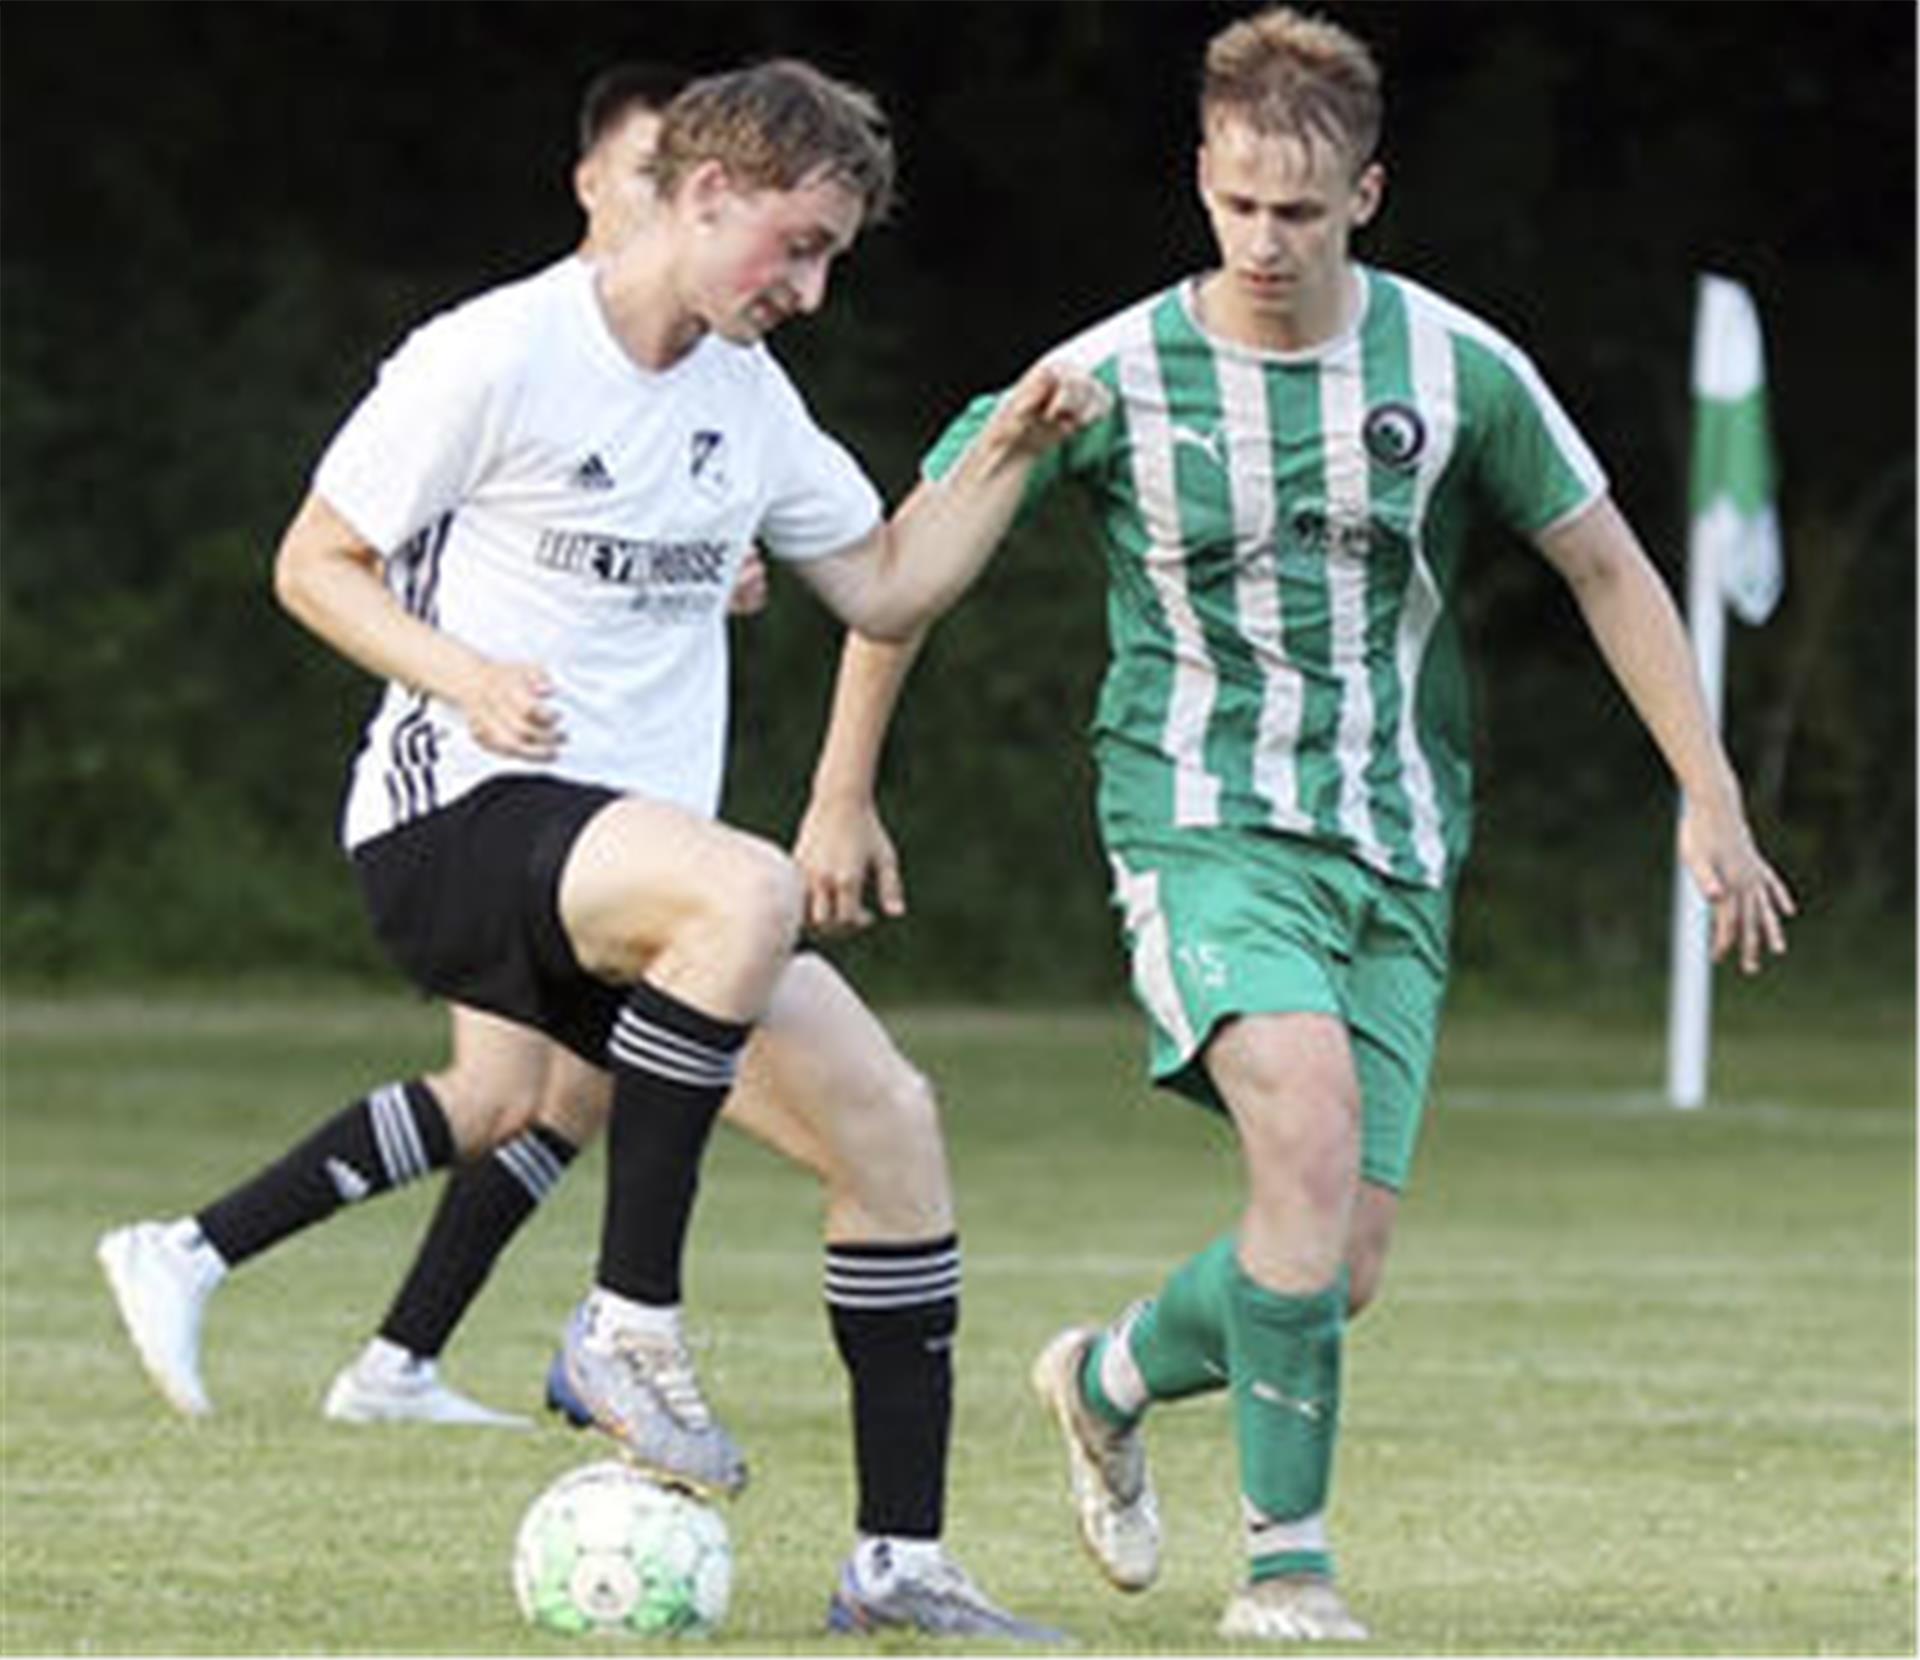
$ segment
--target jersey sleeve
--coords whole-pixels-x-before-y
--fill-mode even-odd
[[[864,539],[881,521],[884,506],[876,488],[848,449],[814,422],[800,394],[772,363],[767,399],[772,410],[770,489],[756,537],[768,553],[784,561],[801,562],[837,553]]]
[[[1087,472],[1099,466],[1114,437],[1116,417],[1111,414],[1046,452],[1034,462],[1016,515],[1015,524],[1029,517],[1052,486],[1063,477]],[[946,429],[922,458],[921,475],[928,480],[939,480],[956,465],[993,414],[1005,394],[1004,390],[974,398]],[[1092,371],[1112,391],[1116,389],[1110,367]]]
[[[454,312],[419,327],[382,365],[375,384],[330,441],[314,473],[313,488],[380,552],[390,554],[423,526],[452,510],[471,493],[483,468],[489,432],[505,402],[500,358]]]
[[[1476,342],[1464,347],[1462,374],[1473,382],[1472,403],[1482,413],[1475,462],[1478,481],[1493,511],[1505,524],[1531,538],[1577,515],[1608,490],[1604,469],[1529,358],[1515,346]]]

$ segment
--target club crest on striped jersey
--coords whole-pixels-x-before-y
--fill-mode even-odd
[[[1375,463],[1395,471],[1409,471],[1417,462],[1427,443],[1427,426],[1417,409],[1405,402],[1391,401],[1374,406],[1365,417],[1361,435],[1364,448]]]

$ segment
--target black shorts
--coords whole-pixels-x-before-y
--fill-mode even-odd
[[[587,822],[620,793],[534,774],[492,778],[449,805],[356,847],[351,857],[376,935],[396,964],[424,991],[536,1028],[594,1065],[605,1066],[607,1038],[628,989],[597,979],[581,968],[567,939],[558,913],[558,883],[568,853]]]

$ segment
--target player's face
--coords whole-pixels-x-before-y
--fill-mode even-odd
[[[1228,118],[1211,121],[1198,158],[1199,188],[1218,247],[1222,270],[1208,294],[1224,324],[1252,339],[1290,348],[1309,346],[1336,333],[1345,319],[1351,232],[1371,219],[1379,203],[1384,174],[1376,163],[1356,171],[1349,153],[1330,142],[1307,144],[1294,137],[1260,132],[1244,121]]]
[[[623,244],[653,213],[658,202],[652,178],[646,170],[653,157],[662,122],[660,112],[636,105],[607,131],[575,168],[575,195],[588,218],[584,252],[595,254],[607,253]]]
[[[741,344],[753,343],[795,315],[815,312],[824,301],[834,260],[851,246],[861,227],[865,207],[859,195],[832,177],[822,175],[791,190],[737,191],[723,184],[699,211],[695,263],[695,286],[700,310],[709,326],[722,337]]]

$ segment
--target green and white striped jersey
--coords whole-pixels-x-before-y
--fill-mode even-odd
[[[1523,352],[1482,321],[1409,280],[1361,267],[1365,301],[1348,332],[1305,353],[1262,352],[1211,336],[1198,324],[1192,279],[1139,302],[1049,353],[1095,374],[1115,395],[1114,411],[1038,466],[1028,502],[1063,475],[1087,491],[1108,553],[1110,661],[1094,724],[1101,824],[1110,844],[1170,828],[1264,827],[1340,848],[1393,878],[1430,888],[1449,882],[1465,855],[1472,825],[1468,679],[1449,601],[1477,506],[1529,537],[1579,513],[1606,490],[1602,468]],[[992,395],[963,411],[925,459],[931,477],[953,465],[993,409]]]

